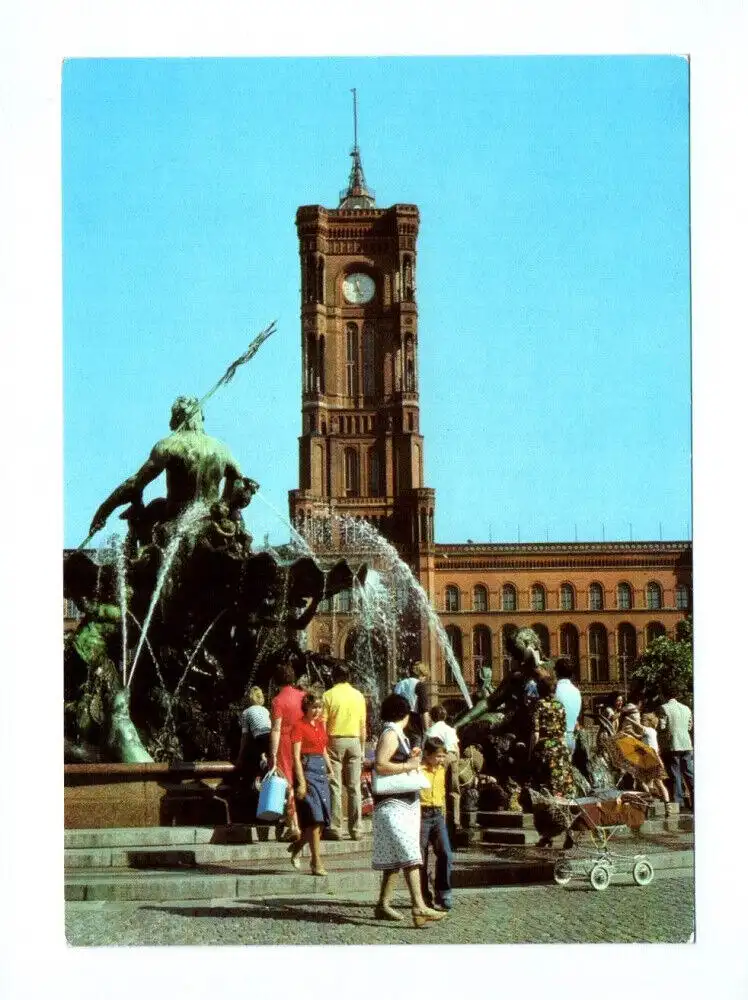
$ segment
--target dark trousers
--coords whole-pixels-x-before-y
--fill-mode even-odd
[[[431,844],[436,856],[436,865],[434,885],[437,900],[448,898],[452,891],[451,876],[453,856],[443,808],[422,807],[420,844],[422,856],[421,878],[422,894],[428,906],[434,902],[428,883],[428,851]]]
[[[673,783],[673,802],[683,805],[683,779],[686,779],[691,798],[691,804],[693,808],[694,800],[693,751],[670,751],[665,754],[665,763]]]

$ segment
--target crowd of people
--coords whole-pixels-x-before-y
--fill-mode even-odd
[[[269,711],[262,690],[253,686],[248,693],[249,704],[241,716],[242,735],[237,767],[257,791],[264,775],[277,772],[287,782],[284,821],[291,865],[299,869],[304,846],[309,846],[311,875],[325,876],[322,841],[344,839],[344,816],[350,840],[358,841],[362,834],[362,776],[373,771],[372,867],[381,873],[381,887],[374,914],[380,920],[401,921],[405,916],[393,906],[394,890],[401,870],[409,893],[414,926],[422,928],[443,918],[453,905],[451,874],[453,858],[447,819],[450,797],[459,797],[456,780],[459,744],[457,731],[447,723],[444,706],[429,703],[427,666],[417,663],[409,676],[402,678],[379,707],[380,732],[367,761],[367,704],[363,694],[352,684],[347,664],[339,660],[333,667],[331,688],[297,681],[291,662],[279,665]],[[525,683],[524,696],[530,727],[528,754],[532,784],[558,798],[571,799],[576,791],[572,763],[577,753],[583,702],[569,660],[561,657],[551,670],[540,662]],[[693,805],[693,721],[690,709],[669,690],[658,712],[641,713],[642,704],[628,703],[617,693],[599,711],[599,736],[610,746],[625,747],[626,740],[645,747],[654,764],[640,785],[644,791],[670,801],[665,779],[671,777],[674,801],[682,804],[686,794]],[[429,852],[435,854],[434,879],[429,877]],[[401,781],[376,781],[401,776]]]
[[[321,686],[297,682],[291,662],[279,665],[274,680],[275,693],[266,709],[262,690],[254,686],[248,693],[249,706],[241,713],[242,738],[236,765],[247,783],[258,792],[262,778],[271,772],[281,775],[288,785],[283,820],[291,865],[300,869],[303,847],[309,846],[311,875],[325,876],[322,841],[343,839],[345,815],[349,839],[357,842],[362,836],[362,771],[366,768],[383,777],[419,773],[418,788],[374,790],[372,828],[373,838],[372,867],[381,873],[381,887],[374,914],[380,920],[401,921],[406,918],[392,903],[398,876],[402,870],[410,896],[412,922],[418,929],[442,919],[452,907],[452,851],[447,824],[447,764],[457,760],[459,748],[456,730],[447,724],[444,707],[428,704],[427,667],[417,663],[412,675],[399,682],[378,708],[381,727],[370,761],[366,761],[367,705],[363,694],[351,684],[348,666],[340,660],[333,667],[331,687],[325,692]],[[428,874],[430,851],[436,857],[433,881]]]

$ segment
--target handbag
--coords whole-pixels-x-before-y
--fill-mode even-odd
[[[372,789],[374,795],[383,795],[402,794],[420,791],[429,788],[430,784],[423,771],[419,769],[388,775],[379,775],[374,769],[372,777]]]

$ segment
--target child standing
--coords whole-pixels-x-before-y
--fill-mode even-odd
[[[446,797],[446,768],[447,756],[444,742],[437,737],[426,738],[423,748],[423,772],[429,782],[429,788],[421,790],[421,828],[420,843],[422,856],[421,879],[423,899],[430,908],[433,900],[428,881],[428,852],[430,843],[436,856],[436,867],[434,883],[435,895],[434,905],[436,909],[450,910],[453,904],[451,883],[452,851],[445,817]]]

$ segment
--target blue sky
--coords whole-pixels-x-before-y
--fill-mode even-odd
[[[286,513],[288,489],[297,486],[300,409],[299,271],[294,216],[298,204],[335,205],[347,178],[352,137],[351,86],[359,91],[359,137],[366,175],[380,206],[414,201],[421,211],[418,271],[421,425],[425,440],[426,484],[437,489],[437,541],[572,540],[682,538],[690,527],[690,382],[687,62],[677,57],[428,58],[68,60],[63,67],[62,122],[65,544],[78,545],[99,502],[145,459],[152,444],[167,432],[170,403],[180,393],[204,394],[260,328],[277,318],[278,331],[207,407],[206,429],[229,443],[246,473],[259,480],[269,501]],[[255,538],[283,542],[288,532],[270,509],[255,500],[247,513]]]

